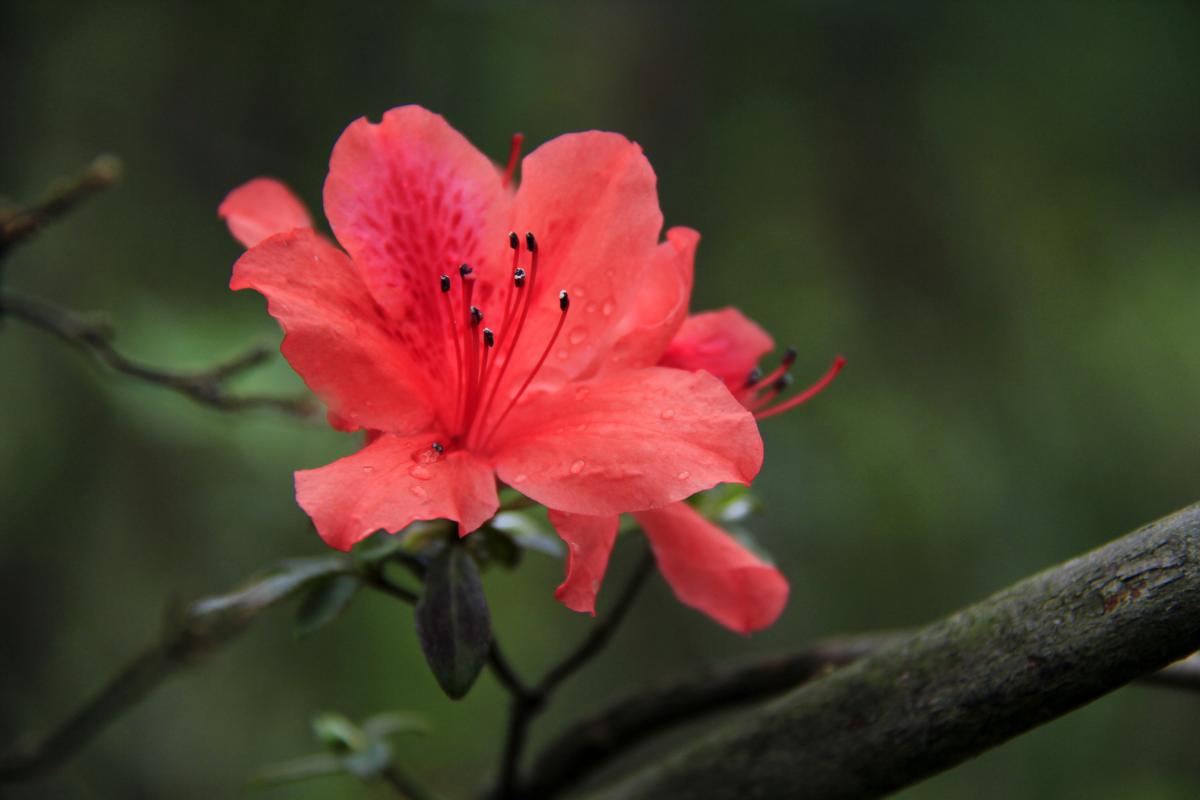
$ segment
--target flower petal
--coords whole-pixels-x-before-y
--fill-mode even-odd
[[[632,311],[620,322],[620,337],[614,346],[609,362],[629,369],[656,365],[686,318],[692,289],[695,253],[700,237],[699,233],[686,227],[676,227],[667,231],[667,241],[659,244],[651,261],[638,283],[638,293]]]
[[[688,370],[703,369],[723,380],[732,390],[737,391],[745,386],[746,378],[763,356],[775,347],[772,338],[755,323],[735,308],[730,307],[717,311],[705,312],[689,316],[667,348],[661,359],[661,365]]]
[[[660,570],[681,602],[699,610],[733,631],[745,634],[768,627],[778,618],[786,604],[789,588],[787,581],[777,569],[758,558],[728,534],[685,503],[677,503],[664,508],[635,514],[649,539]]]
[[[634,312],[642,275],[655,257],[662,225],[654,172],[638,145],[615,133],[592,131],[561,136],[537,148],[522,162],[522,178],[512,219],[518,230],[533,230],[539,247],[539,268],[531,299],[531,309],[515,360],[530,367],[543,351],[559,320],[558,291],[567,290],[572,304],[563,334],[555,345],[555,352],[542,368],[537,385],[551,388],[573,377],[594,375],[618,338],[620,320]],[[524,374],[527,369],[514,369],[510,374]]]
[[[252,247],[273,235],[299,228],[312,228],[312,222],[309,213],[301,201],[281,182],[273,178],[261,177],[252,180],[234,189],[227,195],[218,208],[218,216],[225,221],[232,235],[247,248]]]
[[[430,396],[419,384],[420,376],[395,335],[395,326],[382,315],[347,256],[309,228],[275,236],[248,250],[234,266],[231,289],[253,288],[268,298],[268,311],[279,321],[286,334],[280,350],[313,391],[325,401],[344,428],[366,427],[399,432],[413,432],[430,428],[433,416],[423,398]]]
[[[550,509],[549,519],[568,548],[567,575],[555,593],[556,598],[573,611],[595,614],[595,599],[604,576],[617,533],[619,519],[618,515],[604,516],[593,516],[566,513]]]
[[[396,533],[415,520],[446,519],[458,521],[462,536],[476,529],[494,515],[499,505],[493,473],[488,465],[468,451],[451,449],[438,457],[431,446],[437,438],[433,433],[414,436],[383,435],[356,453],[317,469],[298,471],[295,475],[297,501],[312,519],[325,543],[344,551],[379,528]]]
[[[500,478],[545,506],[578,514],[607,515],[662,506],[722,482],[749,483],[761,466],[763,451],[758,429],[751,414],[712,375],[656,367],[607,375],[589,383],[569,386],[550,394],[541,394],[516,407],[490,448]]]
[[[496,304],[490,302],[497,281],[509,274],[505,262],[511,193],[502,187],[499,169],[440,116],[417,106],[405,106],[387,111],[378,125],[361,118],[348,127],[334,147],[324,191],[325,211],[337,238],[359,268],[368,287],[392,318],[406,322],[396,334],[434,380],[448,384],[455,375],[444,367],[454,359],[439,283],[440,274],[451,274],[462,263],[470,263],[479,278],[474,301],[489,313]]]

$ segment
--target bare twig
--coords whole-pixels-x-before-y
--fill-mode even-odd
[[[770,797],[830,798],[879,796],[930,776],[1172,663],[1200,647],[1200,507],[1198,503],[1079,558],[1023,581],[737,719],[597,795],[602,800]],[[1194,669],[1187,661],[1165,683]]]
[[[6,315],[51,333],[66,342],[81,348],[115,371],[141,381],[163,387],[184,395],[201,404],[223,411],[238,411],[262,408],[269,408],[304,418],[315,413],[318,405],[308,396],[287,397],[231,394],[225,388],[225,383],[234,377],[262,363],[271,356],[271,349],[259,346],[212,368],[197,372],[180,372],[153,367],[131,359],[116,350],[112,344],[114,333],[110,327],[100,322],[88,319],[40,300],[6,293],[0,295],[0,315]]]
[[[52,187],[42,199],[31,206],[0,218],[0,258],[12,247],[30,238],[48,223],[64,215],[86,198],[99,190],[111,186],[119,179],[121,172],[121,162],[113,156],[100,156],[93,161],[84,172],[74,178]]]
[[[535,717],[543,710],[557,686],[581,668],[603,648],[624,618],[653,567],[654,561],[650,552],[644,551],[633,574],[619,596],[611,611],[593,626],[589,634],[579,646],[548,671],[540,683],[531,690],[510,691],[513,696],[498,780],[493,796],[499,800],[526,795],[520,784],[520,763],[525,749],[529,727]]]
[[[351,558],[338,555],[286,561],[244,587],[227,594],[203,598],[168,616],[166,629],[161,639],[117,674],[87,703],[45,738],[33,740],[28,737],[0,758],[0,783],[26,779],[51,768],[78,752],[109,724],[142,699],[167,678],[184,667],[194,664],[242,631],[260,614],[318,581],[334,575],[352,573],[356,568]]]

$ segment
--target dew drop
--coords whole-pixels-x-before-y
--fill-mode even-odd
[[[586,308],[587,313],[593,313],[597,310],[598,306],[595,301],[588,301]]]
[[[685,470],[680,472],[677,476],[679,480],[687,480],[690,476],[690,472]]]
[[[412,460],[417,464],[425,464],[426,465],[435,463],[440,460],[443,454],[437,447],[429,446],[430,447],[421,448],[413,452],[411,456]]]
[[[583,470],[585,466],[585,462],[580,458],[572,463],[569,469],[570,473],[576,475],[580,474]]]
[[[570,356],[569,350],[564,349],[558,349],[556,356],[561,360],[567,360]]]
[[[409,474],[414,478],[421,480],[428,480],[432,477],[432,473],[425,467],[419,464],[414,464],[409,470]]]
[[[573,299],[577,298],[581,298],[585,296],[585,290],[583,286],[577,285],[571,291],[571,296]]]
[[[363,466],[361,471],[365,474],[371,474],[375,472],[375,466]]]
[[[661,411],[660,416],[662,419],[667,420],[674,418],[676,412],[672,409],[665,409]]]
[[[527,479],[527,475],[523,473],[516,475],[513,479],[513,483],[519,483],[523,482]]]
[[[415,496],[422,499],[428,497],[427,491],[423,487],[418,485],[415,485],[410,488],[411,493]]]
[[[590,393],[590,389],[585,386],[580,386],[575,389],[574,395],[576,400],[579,401],[585,399]]]
[[[610,317],[614,313],[616,306],[615,302],[612,298],[608,298],[603,303],[601,310],[602,314],[606,317]]]
[[[573,345],[577,345],[583,342],[587,337],[588,333],[586,328],[578,327],[571,331],[569,338],[569,342]]]
[[[586,430],[588,427],[588,423],[581,423],[576,426],[576,430],[581,432]]]
[[[606,270],[606,277],[610,278],[610,279],[615,277],[615,270],[611,268],[610,268]]]

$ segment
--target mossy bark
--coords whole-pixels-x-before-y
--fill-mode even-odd
[[[1014,585],[830,676],[804,686],[746,715],[597,795],[597,800],[711,798],[856,798],[878,796],[935,774],[1183,657],[1200,647],[1200,507],[1197,503],[1106,546]]]

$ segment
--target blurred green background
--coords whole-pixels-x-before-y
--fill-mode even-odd
[[[786,648],[829,634],[921,623],[1200,497],[1200,101],[1200,11],[1194,3],[962,4],[498,4],[107,3],[0,3],[0,192],[26,200],[104,151],[124,157],[127,179],[11,257],[5,283],[76,309],[109,311],[126,352],[156,363],[198,368],[279,334],[257,295],[227,291],[230,266],[240,251],[214,215],[223,193],[256,174],[281,176],[317,209],[330,146],[351,119],[413,101],[437,110],[498,161],[516,129],[533,145],[570,129],[613,128],[642,143],[657,171],[666,220],[702,231],[694,307],[739,306],[799,352],[798,376],[817,375],[839,351],[851,364],[833,388],[808,407],[764,424],[768,462],[756,486],[767,510],[750,525],[792,582],[791,604],[778,626],[746,641],[676,603],[658,577],[606,653],[571,685],[537,729],[538,742],[610,693],[712,660]],[[276,557],[323,552],[291,493],[291,470],[322,464],[353,449],[356,439],[266,413],[224,415],[110,374],[41,332],[10,322],[0,329],[0,742],[59,721],[158,631],[166,603],[226,589]],[[171,681],[56,774],[0,793],[15,798],[211,798],[238,795],[256,767],[314,750],[307,722],[315,712],[407,709],[427,713],[435,734],[403,743],[403,760],[455,797],[481,786],[498,756],[505,698],[490,675],[461,703],[442,698],[417,651],[408,608],[365,594],[339,624],[297,641],[286,610],[275,611],[211,661]],[[903,794],[909,798],[1191,798],[1200,795],[1200,697],[1132,687]],[[499,634],[521,669],[533,675],[588,629],[551,598],[562,564],[531,554],[516,573],[488,572],[487,587]],[[375,797],[387,792],[338,777],[262,793],[265,798]],[[301,385],[279,359],[238,388],[297,389]],[[636,548],[620,542],[612,570],[627,574]]]

